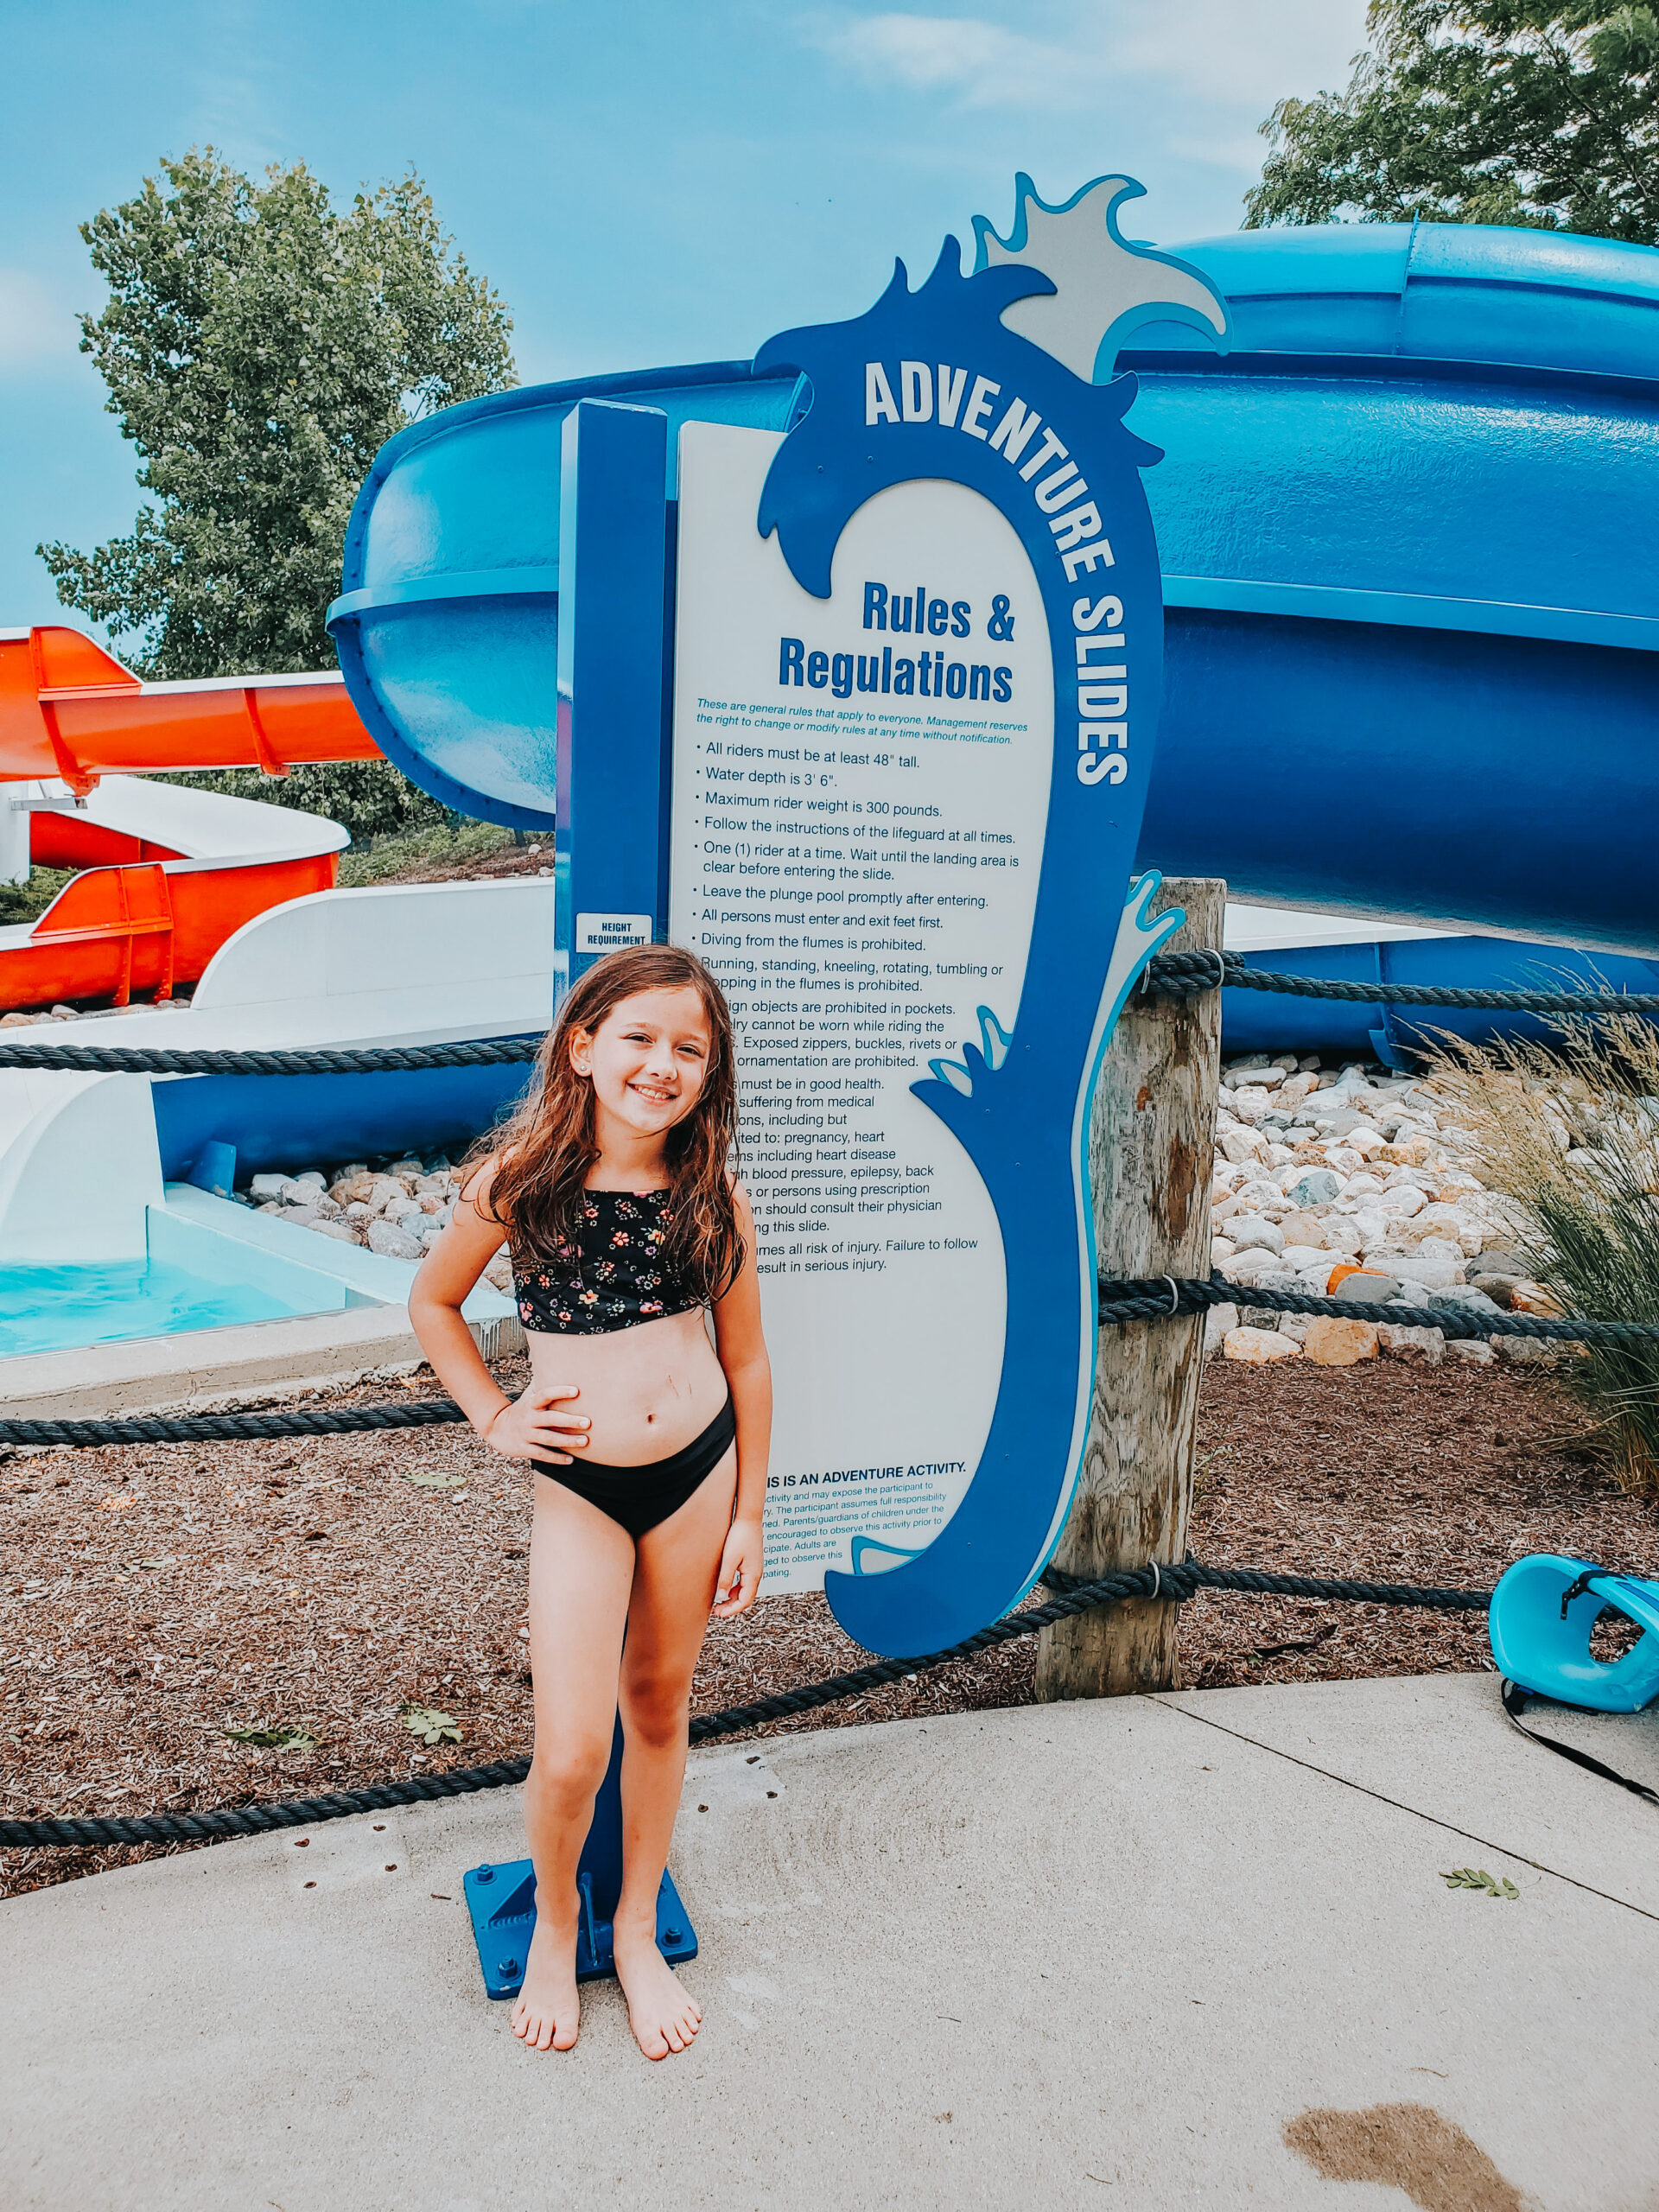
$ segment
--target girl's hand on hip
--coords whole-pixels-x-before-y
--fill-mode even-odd
[[[753,1605],[759,1591],[763,1563],[762,1525],[758,1519],[734,1521],[728,1534],[718,1574],[715,1602],[710,1611],[714,1618],[734,1618],[747,1611]]]
[[[572,1464],[572,1453],[586,1449],[590,1421],[560,1408],[561,1402],[580,1396],[577,1386],[541,1388],[532,1385],[502,1408],[482,1433],[482,1440],[494,1451],[508,1458],[557,1465]]]

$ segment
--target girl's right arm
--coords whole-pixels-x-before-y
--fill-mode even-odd
[[[465,1185],[448,1224],[417,1271],[408,1303],[412,1329],[429,1363],[482,1440],[506,1457],[568,1465],[573,1452],[586,1446],[588,1420],[556,1408],[580,1395],[575,1386],[550,1389],[534,1384],[516,1400],[504,1393],[489,1372],[460,1309],[504,1239],[504,1224],[491,1215],[489,1196],[495,1163],[492,1159]]]

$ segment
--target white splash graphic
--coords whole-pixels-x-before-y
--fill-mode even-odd
[[[1015,178],[1015,220],[1007,242],[997,234],[987,217],[975,216],[978,270],[1014,262],[1039,269],[1054,283],[1055,293],[1016,301],[1003,312],[1004,325],[1046,351],[1084,380],[1103,382],[1111,375],[1117,353],[1134,329],[1151,321],[1177,321],[1199,328],[1224,344],[1230,325],[1225,302],[1200,272],[1173,257],[1125,243],[1117,230],[1117,205],[1145,193],[1134,179],[1111,175],[1093,181],[1058,208],[1042,202],[1028,174]]]

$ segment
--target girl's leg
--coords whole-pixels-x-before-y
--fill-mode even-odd
[[[618,1675],[634,1564],[632,1541],[623,1529],[590,1503],[549,1478],[537,1477],[530,1567],[530,1654],[534,1679],[535,1743],[523,1806],[537,1880],[537,1916],[522,1989],[512,2016],[512,2031],[531,2048],[569,2050],[577,2039],[579,2012],[575,1967],[578,1915],[576,1867],[610,1753],[617,1701]]]
[[[689,2046],[700,2024],[701,2011],[662,1957],[656,1942],[656,1904],[683,1783],[690,1683],[707,1627],[734,1497],[737,1458],[733,1448],[677,1512],[639,1539],[620,1683],[624,1745],[622,1770],[623,1883],[614,1923],[615,1969],[629,2004],[631,2024],[644,2055],[658,2060]]]

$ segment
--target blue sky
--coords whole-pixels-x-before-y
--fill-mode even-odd
[[[1030,0],[967,16],[758,0],[155,0],[140,10],[126,0],[0,0],[10,94],[0,155],[0,626],[63,618],[34,544],[57,537],[84,548],[130,527],[137,502],[134,454],[103,407],[104,386],[78,346],[74,314],[103,302],[76,224],[132,194],[161,156],[207,143],[249,169],[302,158],[341,198],[415,165],[470,262],[508,301],[521,380],[751,353],[773,329],[860,312],[887,281],[895,253],[925,269],[948,232],[969,243],[975,212],[1007,224],[1014,170],[1026,167],[1051,200],[1109,168],[1139,176],[1148,194],[1127,212],[1128,232],[1168,244],[1234,228],[1262,156],[1255,127],[1278,97],[1342,85],[1363,35],[1364,0]]]

